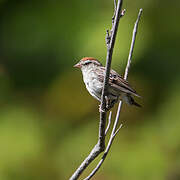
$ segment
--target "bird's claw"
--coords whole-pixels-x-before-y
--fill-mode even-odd
[[[101,103],[99,106],[99,110],[100,114],[102,111],[103,113],[107,111],[106,109],[102,109],[101,107]]]

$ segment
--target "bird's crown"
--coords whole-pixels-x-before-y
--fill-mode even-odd
[[[86,64],[84,65],[92,63],[99,66],[103,65],[96,59],[97,58],[92,57],[85,57],[80,60],[83,64]]]
[[[102,64],[96,59],[92,57],[86,57],[82,58],[76,65],[73,66],[79,68],[86,66],[90,64],[93,64],[98,66],[102,66]]]

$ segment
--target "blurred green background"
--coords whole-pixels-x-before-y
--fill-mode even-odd
[[[83,56],[94,56],[105,64],[106,52],[105,38],[106,30],[111,27],[111,19],[113,12],[113,0],[78,0],[74,1],[40,0],[0,0],[0,7],[0,180],[61,180],[68,179],[93,147],[97,140],[99,118],[98,107],[99,103],[88,94],[82,81],[81,71],[72,68]],[[123,6],[126,10],[126,15],[121,19],[113,57],[112,67],[121,74],[123,74],[128,54],[132,32],[139,8],[143,8],[143,15],[140,24],[131,67],[129,75],[129,82],[143,98],[136,100],[144,107],[140,109],[123,105],[121,119],[125,124],[116,138],[109,155],[101,169],[93,179],[104,180],[115,179],[128,180],[180,180],[180,62],[179,58],[180,26],[179,20],[180,16],[180,1],[175,0],[170,3],[166,0],[162,1],[158,0],[124,0]],[[86,176],[97,162],[96,160],[82,176]]]

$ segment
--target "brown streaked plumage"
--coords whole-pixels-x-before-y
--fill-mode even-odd
[[[77,67],[81,69],[83,75],[83,79],[87,89],[91,95],[100,101],[101,99],[102,90],[104,77],[105,71],[105,67],[103,67],[101,63],[96,59],[92,57],[84,57],[73,67]],[[106,99],[108,100],[107,105],[108,103],[107,108],[109,109],[113,107],[115,103],[121,100],[125,101],[127,104],[134,105],[140,107],[142,107],[137,103],[136,103],[132,97],[132,95],[135,96],[140,97],[136,92],[129,84],[129,83],[120,76],[116,71],[112,70],[110,72],[109,81],[108,96]]]

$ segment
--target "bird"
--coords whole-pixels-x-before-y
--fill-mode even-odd
[[[101,102],[101,98],[105,73],[105,68],[100,62],[100,61],[92,57],[83,57],[78,63],[73,66],[76,68],[80,68],[82,72],[83,78],[86,88],[90,94],[91,95],[96,99]],[[105,96],[106,102],[106,110],[110,110],[114,105],[115,104],[121,100],[129,105],[133,105],[138,107],[142,106],[136,102],[132,96],[140,97],[142,96],[138,95],[136,91],[129,85],[128,81],[124,80],[122,76],[112,69],[110,71],[108,87],[107,96]]]

